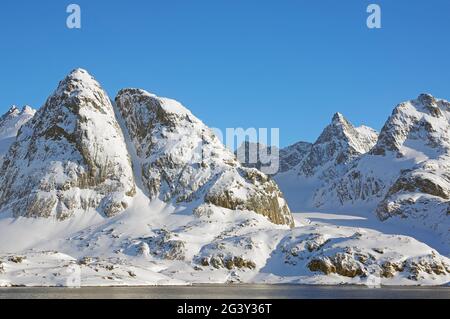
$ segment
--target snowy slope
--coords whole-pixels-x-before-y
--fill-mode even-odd
[[[410,237],[384,234],[374,230],[360,227],[336,226],[333,221],[344,217],[333,215],[303,214],[296,216],[298,227],[292,229],[282,226],[275,226],[262,216],[249,212],[214,209],[209,215],[197,216],[182,213],[176,208],[158,200],[150,201],[148,197],[138,191],[133,204],[123,213],[115,217],[85,226],[87,216],[75,216],[75,223],[51,221],[43,235],[40,220],[24,221],[12,223],[8,220],[0,220],[0,229],[8,224],[10,232],[41,234],[44,239],[38,242],[26,242],[16,243],[5,240],[8,234],[0,233],[0,277],[0,286],[21,285],[117,286],[124,285],[186,285],[194,283],[270,283],[319,284],[359,284],[371,286],[388,285],[440,285],[450,282],[450,260],[442,256],[432,248]]]

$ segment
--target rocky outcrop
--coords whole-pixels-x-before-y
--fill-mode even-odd
[[[3,163],[0,181],[0,207],[2,211],[9,210],[16,216],[68,218],[78,211],[85,211],[95,209],[107,216],[114,216],[126,208],[128,200],[135,194],[134,180],[130,161],[123,136],[115,117],[113,108],[108,97],[97,82],[85,70],[77,69],[70,73],[59,85],[56,91],[48,99],[45,104],[28,123],[21,128]]]
[[[309,270],[313,272],[319,271],[327,275],[332,274],[337,274],[346,277],[355,278],[353,277],[365,275],[363,269],[360,263],[356,260],[351,255],[343,253],[337,253],[336,255],[329,257],[318,257],[310,261],[308,265]]]
[[[237,210],[249,210],[265,216],[275,224],[294,226],[294,222],[288,206],[276,184],[269,177],[255,169],[242,167],[233,153],[226,149],[213,132],[188,110],[176,101],[157,97],[141,89],[125,89],[120,91],[115,100],[141,165],[142,183],[150,198],[158,198],[178,204],[189,203],[198,206],[206,202],[221,207]]]
[[[339,276],[356,280],[374,280],[370,285],[381,285],[393,278],[402,277],[414,282],[427,278],[435,278],[440,277],[444,279],[450,275],[450,266],[449,259],[440,255],[433,249],[409,237],[394,235],[388,235],[366,230],[352,234],[353,229],[341,227],[339,233],[332,234],[320,231],[320,227],[315,229],[318,233],[308,234],[308,230],[300,229],[281,241],[279,250],[283,258],[280,260],[290,267],[301,270],[305,268],[315,275]]]
[[[254,261],[243,259],[245,258],[236,256],[232,256],[216,255],[218,256],[205,257],[201,259],[200,264],[205,267],[211,266],[217,269],[224,268],[231,270],[236,269],[234,268],[240,269],[244,269],[246,268],[252,270],[256,268],[256,265]]]
[[[167,260],[184,260],[186,252],[185,242],[181,240],[176,238],[178,236],[164,229],[156,230],[154,236],[144,238],[140,238],[131,242],[133,243],[128,247],[128,251],[135,253],[133,254],[148,256],[153,256]]]

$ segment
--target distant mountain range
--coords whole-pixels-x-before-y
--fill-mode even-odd
[[[29,106],[24,106],[21,111],[17,106],[12,106],[5,114],[0,117],[0,165],[3,159],[3,158],[8,151],[10,146],[15,140],[17,133],[21,127],[23,125],[29,121],[34,115],[36,111]]]
[[[365,126],[356,128],[340,114],[336,114],[315,143],[300,142],[279,152],[280,173],[270,177],[260,171],[265,163],[246,160],[268,147],[247,143],[241,146],[238,158],[222,144],[212,131],[179,102],[151,94],[141,89],[128,88],[120,91],[113,102],[95,79],[84,69],[76,69],[67,76],[38,111],[26,106],[22,111],[13,106],[0,120],[0,286],[23,285],[31,286],[76,285],[152,285],[204,283],[251,283],[366,284],[442,285],[450,281],[450,262],[441,246],[433,247],[405,235],[402,227],[383,231],[385,220],[400,219],[402,224],[426,230],[448,245],[450,182],[448,162],[450,103],[426,95],[398,106],[380,134]],[[359,217],[337,213],[359,209],[378,218],[377,229],[358,226]],[[352,221],[344,226],[326,219],[341,219]]]
[[[450,242],[450,176],[449,172],[450,136],[450,103],[427,94],[422,94],[417,99],[402,103],[397,106],[379,134],[374,130],[364,126],[356,128],[339,113],[334,116],[330,125],[326,127],[316,142],[312,144],[301,142],[279,151],[280,172],[273,177],[280,186],[293,210],[348,211],[361,210],[370,211],[382,220],[394,218],[410,224],[416,228],[431,232],[441,239],[443,245],[448,246]],[[241,146],[241,153],[252,151],[264,154],[269,152],[262,145],[247,143]],[[244,161],[243,165],[251,165]]]

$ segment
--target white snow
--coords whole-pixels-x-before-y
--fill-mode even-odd
[[[85,70],[77,69],[69,75],[77,88],[71,93],[89,104],[80,111],[84,121],[80,124],[87,137],[85,147],[103,162],[116,162],[115,172],[122,170],[123,176],[132,176],[136,183],[136,195],[126,199],[128,204],[121,213],[108,218],[93,207],[77,212],[67,219],[61,220],[52,215],[47,218],[28,218],[12,216],[7,210],[0,214],[0,286],[96,286],[187,285],[198,283],[230,283],[355,284],[372,286],[387,285],[442,285],[450,282],[450,264],[448,247],[427,228],[415,228],[398,218],[392,218],[388,224],[380,221],[372,211],[381,198],[353,198],[341,203],[333,191],[339,180],[347,176],[351,180],[345,187],[361,196],[376,188],[377,177],[385,184],[394,182],[402,169],[417,165],[424,165],[419,172],[443,188],[448,186],[442,177],[431,174],[445,172],[445,166],[433,154],[434,149],[420,144],[420,138],[408,139],[403,145],[404,157],[364,155],[373,145],[377,133],[366,127],[354,128],[338,113],[332,124],[315,144],[298,143],[282,154],[288,159],[286,170],[274,178],[283,186],[288,203],[294,210],[295,228],[271,223],[266,217],[244,209],[229,210],[205,202],[205,196],[227,192],[236,199],[246,201],[264,185],[265,175],[258,175],[252,183],[242,175],[257,173],[255,169],[244,169],[206,126],[178,102],[138,90],[131,90],[137,95],[151,98],[131,109],[114,107],[108,102],[102,112],[97,112],[94,101],[107,99],[100,86]],[[80,155],[64,143],[51,143],[39,138],[36,145],[54,150],[50,155],[39,148],[37,154],[47,164],[43,182],[60,184],[83,172]],[[76,129],[76,120],[62,110],[59,128],[70,133]],[[70,188],[65,192],[72,197],[89,198],[97,193],[95,189]],[[346,165],[361,172],[366,184],[362,189],[355,186]],[[36,178],[38,163],[30,167],[18,160],[17,168]],[[164,110],[163,119],[153,120],[156,115],[146,107],[155,103]],[[22,143],[33,133],[33,126],[26,125],[21,133]],[[207,144],[207,156],[196,158],[196,152]],[[165,180],[155,194],[151,182]],[[150,133],[135,127],[138,123],[149,128]],[[57,96],[67,93],[62,85],[56,92]],[[277,195],[278,204],[282,207],[286,201]],[[321,210],[314,209],[318,202],[322,204]],[[113,191],[108,196],[115,197],[120,195]],[[417,115],[414,110],[407,108],[408,113]],[[105,185],[110,186],[113,181],[107,180]],[[131,117],[122,118],[122,112]]]
[[[399,272],[392,278],[380,277],[380,268],[386,261],[407,263],[423,259],[428,262],[432,260],[443,261],[449,264],[450,260],[440,256],[434,249],[409,237],[385,234],[365,225],[365,218],[350,215],[315,213],[295,214],[298,227],[292,230],[271,224],[264,218],[249,212],[233,212],[223,209],[214,209],[211,216],[196,217],[157,200],[151,201],[140,190],[133,203],[125,213],[111,219],[107,219],[96,214],[80,216],[66,222],[2,218],[0,222],[0,261],[4,271],[0,273],[0,285],[54,286],[63,285],[100,286],[116,285],[187,285],[197,283],[243,283],[354,284],[371,285],[370,279],[381,285],[439,285],[449,282],[450,275],[436,275],[423,272],[419,280],[408,279],[409,271]],[[327,275],[309,270],[307,265],[314,258],[349,251],[355,254],[373,255],[375,259],[368,266],[372,276],[351,278],[333,274]],[[224,266],[214,268],[212,259],[225,260],[236,257],[254,262],[255,268],[228,269]],[[172,254],[175,242],[182,242],[180,255]],[[311,239],[318,242],[317,250],[309,251]],[[11,257],[25,257],[21,264],[10,261]],[[204,257],[212,263],[208,267],[201,264]],[[9,240],[16,231],[15,238],[26,237],[22,240]],[[4,232],[8,227],[11,232]]]

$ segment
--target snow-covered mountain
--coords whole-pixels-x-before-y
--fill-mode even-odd
[[[359,217],[334,214],[292,213],[275,181],[255,168],[244,167],[205,124],[177,101],[156,96],[140,89],[122,89],[112,103],[98,83],[85,70],[77,69],[70,73],[31,120],[22,126],[4,161],[0,179],[0,286],[24,285],[28,286],[165,285],[201,283],[265,283],[399,285],[440,285],[450,282],[450,260],[428,245],[390,230],[385,232],[362,225]],[[295,205],[299,203],[298,195],[311,196],[310,203],[317,199],[310,190],[331,186],[367,156],[388,156],[367,153],[376,142],[377,133],[367,127],[355,128],[338,113],[315,144],[299,143],[279,152],[282,158],[281,171],[274,179],[282,182],[289,177],[296,188],[287,197]],[[302,191],[303,182],[308,183],[310,193]],[[400,193],[392,191],[392,200]],[[331,188],[330,197],[337,194]]]
[[[123,135],[115,118],[114,111],[109,99],[98,83],[86,71],[78,69],[67,76],[32,119],[21,128],[14,143],[5,157],[0,177],[0,210],[9,211],[15,216],[68,218],[78,211],[85,211],[89,209],[97,209],[107,216],[113,216],[124,210],[136,192],[132,170]]]
[[[367,153],[376,143],[378,139],[378,133],[374,130],[366,126],[354,127],[341,113],[336,113],[333,117],[331,124],[326,127],[315,143],[310,143],[301,141],[285,148],[279,149],[279,154],[280,168],[277,175],[287,172],[291,174],[295,171],[297,174],[309,177],[322,173],[324,178],[327,168],[334,170],[339,166],[344,166],[362,154]],[[239,160],[246,166],[262,166],[260,158],[260,154],[267,154],[270,156],[274,152],[270,151],[277,148],[273,146],[268,146],[258,143],[244,142],[235,153],[243,156]]]
[[[286,172],[280,172],[275,177],[293,210],[348,211],[364,211],[368,214],[374,214],[383,221],[399,223],[438,238],[445,247],[450,243],[450,177],[449,173],[450,127],[450,103],[427,94],[422,94],[416,99],[399,104],[395,109],[378,136],[374,130],[364,126],[355,129],[340,113],[335,115],[332,122],[313,145],[310,151],[297,166]],[[285,160],[281,155],[280,164]]]
[[[378,141],[374,148],[367,154],[351,165],[345,175],[337,180],[326,192],[333,191],[330,197],[335,197],[342,205],[362,203],[369,203],[376,206],[388,193],[395,194],[397,188],[401,189],[400,185],[403,177],[409,176],[412,171],[427,167],[439,176],[442,172],[438,167],[445,164],[449,148],[449,119],[448,102],[435,99],[429,95],[423,94],[418,99],[399,104],[394,110],[392,115],[388,120],[382,130]],[[433,163],[437,163],[437,166],[428,166]],[[397,186],[391,189],[398,180]]]
[[[124,122],[139,160],[142,174],[141,180],[145,190],[152,199],[158,197],[165,201],[172,201],[177,204],[193,203],[197,214],[209,209],[211,205],[234,210],[250,210],[267,217],[275,224],[294,226],[292,215],[278,187],[272,180],[256,169],[242,167],[234,155],[226,148],[209,128],[178,102],[165,98],[159,98],[140,89],[125,89],[120,91],[116,99],[116,103]]]
[[[12,106],[5,114],[0,117],[0,167],[2,162],[3,158],[14,141],[19,129],[33,117],[36,111],[29,106],[24,106],[21,111],[17,106]]]
[[[316,198],[316,192],[322,187],[328,184],[343,173],[351,163],[367,152],[375,145],[378,135],[376,131],[365,126],[355,127],[340,113],[336,113],[333,117],[331,123],[324,130],[315,143],[311,144],[304,142],[300,142],[280,151],[280,172],[274,177],[284,193],[292,209],[296,210],[313,209],[317,207]]]
[[[414,227],[431,230],[446,241],[450,243],[449,231],[450,227],[449,213],[450,185],[449,165],[450,135],[450,105],[448,101],[436,99],[429,94],[422,94],[417,99],[402,103],[397,106],[383,128],[377,143],[373,149],[351,165],[345,174],[334,181],[320,191],[321,199],[319,203],[327,206],[334,205],[342,205],[348,207],[355,205],[365,205],[371,209],[375,208],[378,216],[383,220],[398,216]]]
[[[336,113],[333,117],[331,124],[326,127],[318,139],[313,145],[310,151],[301,163],[297,168],[299,174],[308,177],[320,175],[320,178],[328,179],[333,177],[338,174],[342,167],[348,164],[354,159],[367,152],[375,145],[377,138],[377,133],[366,128],[360,129],[355,128],[342,114]]]

